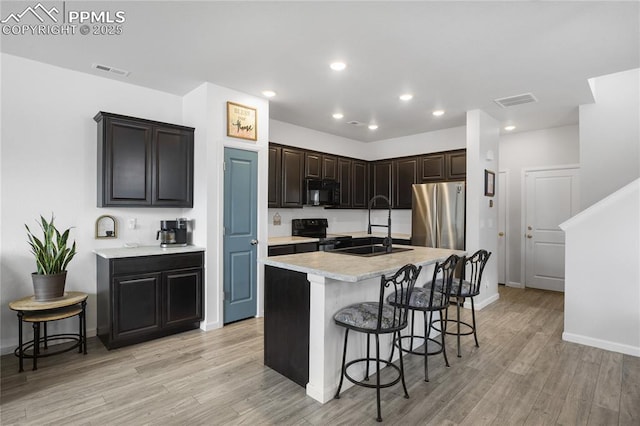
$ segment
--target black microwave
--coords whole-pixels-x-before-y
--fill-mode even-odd
[[[334,180],[328,179],[320,179],[306,178],[305,181],[304,200],[304,204],[316,206],[337,206],[340,202],[340,184]]]

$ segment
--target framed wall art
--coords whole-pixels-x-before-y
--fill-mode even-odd
[[[484,195],[486,196],[493,197],[495,194],[495,172],[491,171],[485,169],[484,186],[485,190]]]
[[[237,138],[255,141],[257,140],[257,110],[254,108],[232,102],[227,102],[227,136]]]

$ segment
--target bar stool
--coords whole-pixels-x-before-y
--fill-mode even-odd
[[[409,335],[402,336],[395,341],[395,345],[402,351],[413,354],[424,356],[424,381],[428,383],[428,356],[442,353],[447,367],[449,367],[445,344],[445,333],[440,333],[440,342],[428,336],[432,330],[440,331],[434,325],[433,313],[438,312],[440,317],[435,321],[441,324],[449,303],[452,281],[458,263],[463,259],[455,255],[451,255],[443,262],[435,264],[432,280],[423,287],[414,288],[411,294],[408,307],[411,312],[411,327]],[[414,330],[415,324],[415,311],[423,312],[424,319],[424,336],[416,335]],[[414,339],[422,339],[424,343],[424,350],[413,349]],[[402,339],[409,339],[409,348],[403,348],[401,344]],[[436,349],[429,352],[428,348],[430,342],[436,345]],[[386,300],[393,305],[393,300],[396,296],[392,294]]]
[[[339,399],[344,377],[356,385],[376,389],[377,407],[377,421],[382,422],[380,402],[380,389],[392,386],[401,381],[404,389],[405,398],[409,398],[404,377],[404,368],[401,350],[400,355],[400,368],[391,362],[392,357],[385,361],[380,358],[379,334],[392,334],[399,337],[399,332],[407,326],[408,306],[408,298],[412,291],[421,269],[411,264],[404,266],[391,277],[381,276],[379,300],[375,302],[368,302],[353,304],[338,311],[334,316],[335,324],[345,328],[345,336],[340,380],[335,399]],[[365,333],[367,337],[367,353],[366,358],[361,358],[346,362],[346,355],[349,332],[350,330]],[[395,379],[385,383],[380,383],[380,362],[396,370],[398,375]],[[366,363],[366,374],[363,382],[355,379],[346,371],[350,366],[361,363]],[[376,384],[365,383],[369,378],[369,361],[374,361],[376,365]],[[384,292],[390,287],[395,296],[392,304],[384,303]],[[370,358],[370,337],[373,333],[375,337],[376,347],[376,358]]]
[[[480,294],[482,274],[491,253],[484,249],[480,249],[471,256],[466,259],[460,272],[461,276],[453,280],[450,292],[450,297],[455,297],[456,311],[456,320],[448,320],[448,309],[446,312],[445,322],[456,321],[456,332],[449,332],[445,324],[445,330],[446,334],[457,336],[457,356],[461,358],[460,341],[460,336],[469,335],[473,334],[476,347],[479,347],[477,336],[474,301],[474,297]],[[471,304],[472,320],[472,324],[460,320],[460,307],[464,305],[465,298],[470,298]],[[461,325],[466,326],[468,331],[462,332]]]

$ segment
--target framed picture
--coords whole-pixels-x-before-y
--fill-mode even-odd
[[[257,113],[256,108],[250,107],[232,102],[227,102],[227,136],[255,141],[257,140]]]
[[[485,169],[484,186],[485,190],[484,195],[486,196],[493,197],[495,194],[495,172],[491,171]]]

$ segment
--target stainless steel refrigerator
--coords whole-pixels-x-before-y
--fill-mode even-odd
[[[464,250],[465,246],[465,182],[447,182],[427,184],[414,184],[412,190],[412,244],[420,246]]]

